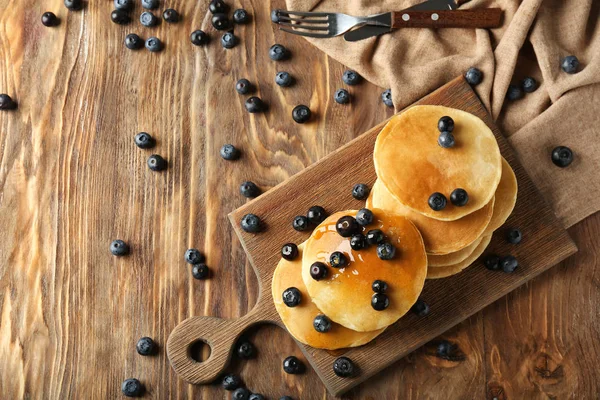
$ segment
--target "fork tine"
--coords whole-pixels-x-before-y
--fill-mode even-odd
[[[303,32],[285,28],[280,27],[280,30],[293,34],[310,37],[317,38],[328,38],[332,36],[333,35],[325,34],[319,34],[307,32]]]
[[[326,19],[317,19],[299,18],[287,17],[283,16],[279,16],[279,21],[292,22],[310,23],[319,24],[327,23],[330,22]]]
[[[299,29],[311,30],[320,31],[327,31],[329,30],[328,26],[313,26],[302,24],[295,24],[287,22],[280,22],[279,25],[288,26],[293,27]]]
[[[278,11],[280,15],[285,14],[289,16],[294,16],[313,17],[328,17],[333,14],[329,13],[317,12],[306,12],[292,11],[278,10]]]

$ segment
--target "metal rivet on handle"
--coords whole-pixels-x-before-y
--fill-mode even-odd
[[[402,16],[402,20],[405,21],[409,21],[410,19],[410,15],[406,14],[403,14]]]
[[[431,18],[433,21],[437,21],[439,19],[439,15],[437,13],[433,13],[431,16]]]

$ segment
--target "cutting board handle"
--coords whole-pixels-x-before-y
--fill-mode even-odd
[[[212,382],[223,372],[230,362],[234,346],[241,335],[251,326],[264,323],[277,323],[278,317],[270,297],[263,301],[263,295],[255,307],[246,315],[237,319],[224,319],[213,317],[198,316],[189,318],[180,323],[171,333],[167,342],[167,354],[171,364],[176,373],[187,382],[194,384],[200,384]],[[192,345],[200,341],[204,343],[210,347],[210,356],[204,361],[200,362],[192,359],[190,350]]]

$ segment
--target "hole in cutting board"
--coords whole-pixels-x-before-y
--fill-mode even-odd
[[[209,358],[211,353],[211,349],[209,345],[205,342],[201,340],[194,341],[189,347],[189,355],[191,359],[197,362],[201,363],[205,361]]]

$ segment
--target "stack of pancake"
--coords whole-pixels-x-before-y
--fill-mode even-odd
[[[462,111],[438,106],[415,106],[390,120],[378,136],[374,152],[374,161],[378,179],[372,187],[366,206],[374,215],[373,223],[359,228],[363,235],[375,228],[384,232],[387,241],[395,247],[396,253],[392,259],[380,259],[374,245],[358,250],[351,248],[350,237],[343,237],[336,229],[336,222],[343,216],[356,217],[357,210],[340,211],[330,216],[314,230],[308,240],[298,246],[298,256],[292,260],[281,259],[274,273],[272,284],[272,294],[277,311],[288,330],[297,340],[313,347],[331,350],[362,345],[370,341],[408,312],[420,295],[426,278],[433,279],[446,277],[462,271],[481,255],[490,242],[492,233],[502,225],[511,213],[516,202],[517,186],[515,174],[502,157],[492,131],[478,118]],[[457,187],[468,191],[468,203],[459,207],[448,201],[446,207],[435,212],[427,201],[433,193],[441,193],[448,197]],[[450,116],[454,122],[455,145],[449,149],[438,145],[438,122],[442,116]],[[374,280],[385,281],[385,294],[390,306],[378,311],[371,305]],[[289,288],[296,288],[301,298],[299,305],[287,306],[281,294]],[[349,263],[341,269],[330,266],[330,255],[335,252],[343,252]],[[332,322],[328,332],[319,332],[313,325],[314,318],[323,314]],[[320,280],[311,276],[311,266],[316,262],[327,264],[327,275]]]

